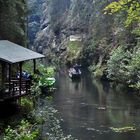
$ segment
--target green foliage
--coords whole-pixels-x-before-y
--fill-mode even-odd
[[[132,57],[130,61],[128,67],[127,65],[127,69],[128,69],[130,74],[130,78],[128,82],[130,86],[136,88],[136,89],[140,89],[140,48],[139,47],[137,48],[133,51]]]
[[[70,41],[68,45],[68,47],[71,51],[75,51],[73,50],[77,51],[78,47],[78,42],[76,41]]]
[[[92,63],[93,63],[93,59],[95,62],[97,59],[96,52],[97,46],[98,48],[98,43],[93,40],[92,40],[88,43],[84,45],[87,46],[83,48],[80,54],[80,58],[82,61],[83,65],[88,65]]]
[[[117,1],[111,3],[107,6],[106,6],[104,10],[105,10],[105,15],[108,11],[109,14],[112,14],[118,12],[123,12],[125,15],[125,19],[124,23],[126,27],[130,26],[131,25],[132,27],[133,23],[135,25],[134,28],[133,33],[140,35],[140,24],[139,26],[140,22],[140,4],[139,0],[118,0],[120,1],[115,2]]]
[[[39,67],[38,68],[41,74],[46,77],[54,77],[55,71],[55,67],[51,66],[50,67],[46,67],[43,65],[39,65]]]
[[[69,61],[73,61],[72,60],[77,58],[80,50],[80,43],[82,42],[78,41],[69,41],[68,46],[68,54],[67,58]]]
[[[31,99],[27,97],[22,97],[21,100],[21,105],[24,106],[25,106],[29,108],[33,108],[33,103]]]
[[[107,66],[108,78],[114,81],[121,82],[126,82],[127,79],[125,78],[128,78],[128,73],[126,69],[126,65],[127,65],[131,57],[131,53],[129,51],[125,52],[125,47],[119,47],[115,49],[114,49],[111,54],[110,58],[107,63]]]
[[[0,3],[1,3],[0,6],[1,7],[0,10],[1,15],[0,18],[1,23],[0,30],[0,38],[2,39],[6,39],[17,43],[23,45],[25,45],[26,42],[25,37],[26,37],[25,32],[26,32],[25,25],[25,18],[26,8],[25,1],[23,0],[12,0],[14,1],[6,0],[7,1],[1,0]]]
[[[31,74],[33,74],[33,69],[34,65],[33,67],[33,61],[31,59],[30,61],[24,62],[23,65],[23,70],[24,70],[30,73]],[[38,66],[38,61],[37,64]]]
[[[33,77],[32,85],[31,88],[31,92],[32,94],[37,96],[41,94],[40,87],[52,86],[53,85],[55,81],[48,78],[53,78],[55,73],[55,67],[51,66],[47,67],[43,66],[45,65],[39,64],[39,60],[37,63],[38,65],[35,75],[33,72],[33,63],[34,62],[30,61],[26,63],[24,63],[23,69],[29,72]]]
[[[55,81],[55,79],[51,79],[49,78],[53,78],[55,74],[55,67],[47,67],[47,68],[43,65],[41,65],[37,68],[39,69],[35,72],[37,73],[33,75],[33,83],[31,89],[32,94],[33,94],[37,96],[41,94],[41,89],[39,88],[44,87],[49,87],[54,85]]]
[[[53,78],[55,73],[53,72],[55,72],[54,69],[55,71],[54,67],[48,67],[46,68],[42,65],[40,65],[39,70],[41,74],[42,75],[38,76],[39,87],[40,86],[50,86],[52,83],[52,81],[47,78]]]
[[[135,68],[133,69],[139,70],[140,68],[140,48],[138,47],[137,49],[136,47],[133,53],[132,58],[130,62],[130,66],[131,65]]]
[[[92,72],[93,76],[97,78],[101,78],[103,75],[103,73],[105,69],[105,67],[99,64],[95,65],[94,63],[94,65],[90,65],[89,68],[90,72]]]
[[[140,57],[140,48],[138,47],[136,47],[133,51],[133,52],[128,51],[124,50],[127,48],[121,47],[116,48],[118,49],[114,49],[114,50],[111,54],[110,58],[107,63],[107,68],[108,78],[114,81],[116,81],[120,83],[126,84],[131,87],[138,89],[140,89]]]
[[[136,21],[140,22],[140,15],[139,17],[140,9],[140,4],[139,0],[119,0],[117,3],[116,1],[111,3],[107,6],[106,7],[104,10],[107,11],[109,11],[109,14],[115,13],[120,11],[124,11],[127,15],[126,18],[125,25],[128,26],[133,22]]]
[[[55,73],[55,67],[53,66],[46,67],[38,62],[37,61],[38,66],[36,72],[36,74],[33,74],[33,63],[34,62],[30,61],[29,62],[24,64],[23,69],[29,72],[33,75],[33,79],[35,80],[34,84],[32,86],[32,91],[35,91],[39,93],[40,92],[38,88],[40,87],[38,86],[48,86],[52,84],[52,81],[46,78],[50,78],[54,77]]]
[[[27,121],[26,120],[22,120],[20,124],[17,128],[13,129],[9,126],[5,131],[4,140],[14,140],[12,139],[17,140],[35,140],[33,139],[37,138],[39,131],[38,133],[38,129],[35,129],[35,126],[34,126]]]
[[[34,81],[31,87],[31,93],[35,98],[35,96],[39,96],[41,94],[41,90],[39,86],[38,82]]]

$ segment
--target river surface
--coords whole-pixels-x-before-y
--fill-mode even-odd
[[[89,74],[83,72],[83,75],[80,81],[72,81],[68,76],[65,70],[58,73],[56,77],[57,81],[56,85],[57,89],[54,95],[54,101],[53,103],[55,107],[59,112],[62,119],[62,129],[66,135],[71,134],[75,138],[79,140],[140,140],[140,101],[137,97],[132,94],[125,93],[122,91],[117,90],[113,90],[107,82],[103,82],[95,80],[92,80]],[[111,127],[117,128],[128,127],[126,126],[132,127],[137,129],[135,131],[119,132],[114,132]]]

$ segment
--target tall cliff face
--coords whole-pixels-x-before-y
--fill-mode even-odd
[[[34,41],[34,46],[37,50],[38,49],[40,45],[43,49],[44,47],[44,53],[47,55],[51,53],[51,52],[55,53],[60,57],[66,60],[67,59],[71,61],[73,59],[68,57],[74,57],[74,59],[78,59],[77,58],[81,59],[89,57],[89,60],[94,59],[92,54],[89,55],[84,48],[88,48],[86,47],[94,44],[95,46],[106,45],[108,44],[108,41],[112,39],[112,25],[113,21],[110,17],[103,14],[103,8],[112,0],[104,0],[106,1],[98,0],[48,0],[42,5],[43,13],[42,11],[42,16],[40,22],[40,27],[38,32]],[[75,49],[75,54],[70,50],[76,48],[77,46],[78,50]],[[99,51],[100,47],[99,47],[97,52]],[[68,53],[73,53],[73,55],[72,55]],[[98,55],[98,53],[96,57],[100,57]],[[85,56],[82,55],[84,54]]]
[[[5,0],[0,0],[0,39],[4,39],[12,41],[19,44],[24,45],[26,44],[26,12],[26,1],[24,0]]]
[[[43,5],[45,4],[46,0],[27,0],[28,14],[28,30],[27,30],[29,42],[29,46],[33,45],[33,43],[36,37],[37,32],[40,30],[41,22],[43,14]]]
[[[64,18],[66,18],[66,12],[69,8],[70,4],[70,1],[68,0],[51,0],[53,1],[48,1],[42,6],[43,10],[43,14],[40,23],[40,30],[37,34],[37,37],[35,41],[35,46],[43,45],[41,46],[46,47],[52,43],[54,38],[60,39],[60,36],[62,28],[65,20]]]
[[[46,55],[53,51],[52,50],[61,56],[66,56],[65,59],[67,57],[68,53],[68,51],[64,51],[69,49],[68,46],[72,46],[74,47],[78,46],[76,45],[73,46],[73,43],[69,43],[71,36],[75,40],[76,38],[80,38],[81,45],[77,45],[81,47],[78,51],[78,52],[82,50],[82,46],[84,46],[90,43],[93,37],[94,38],[98,38],[97,42],[101,40],[104,36],[108,37],[110,36],[111,28],[108,28],[111,26],[111,22],[107,22],[107,18],[111,18],[105,16],[102,11],[105,6],[108,2],[108,0],[104,1],[104,2],[100,0],[83,0],[77,1],[79,0],[52,0],[48,2],[47,2],[45,6],[44,7],[43,15],[41,19],[41,24],[39,32],[37,34],[34,44],[35,48],[38,48],[38,46],[42,46],[45,50]],[[81,53],[78,53],[74,55],[78,55]]]

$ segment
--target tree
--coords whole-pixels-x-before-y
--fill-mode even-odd
[[[106,6],[104,10],[105,10],[105,14],[108,13],[110,14],[117,13],[121,12],[122,13],[125,15],[125,22],[124,20],[125,27],[133,27],[132,33],[137,34],[135,35],[140,35],[140,1],[138,0],[118,0],[120,1],[116,1],[111,3],[107,6]]]
[[[6,39],[17,43],[23,45],[25,45],[26,37],[25,33],[26,31],[25,24],[26,20],[25,22],[26,7],[25,0],[12,0],[14,1],[8,0],[0,0],[0,39]]]

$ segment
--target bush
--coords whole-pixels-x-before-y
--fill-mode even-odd
[[[91,73],[92,71],[93,76],[97,78],[101,78],[104,74],[105,67],[99,64],[95,65],[94,64],[90,66],[89,69]]]
[[[20,124],[17,128],[13,129],[9,126],[5,131],[4,140],[35,140],[33,139],[37,138],[39,131],[38,133],[38,129],[35,129],[35,126],[34,126],[27,121],[26,120],[22,120]]]
[[[27,97],[22,97],[21,100],[21,105],[23,108],[25,114],[30,112],[33,108],[33,103],[32,99],[31,99]]]
[[[112,52],[110,58],[107,63],[107,73],[108,73],[107,77],[110,79],[119,83],[122,83],[128,85],[130,87],[137,88],[135,89],[140,89],[140,49],[137,45],[133,51],[132,54],[130,51],[126,51],[126,49],[122,47],[119,47]]]
[[[121,46],[117,48],[112,51],[110,58],[107,62],[107,77],[112,80],[120,83],[127,83],[127,82],[129,79],[129,72],[127,68],[129,62],[131,58],[131,53],[129,51],[125,51],[126,47],[121,47]]]
[[[38,69],[37,73],[33,75],[33,83],[31,88],[31,92],[35,95],[37,95],[41,94],[40,86],[41,87],[49,87],[53,83],[55,82],[55,78],[54,80],[50,80],[47,78],[53,78],[55,74],[55,67],[47,67],[47,69],[44,65],[40,65],[38,68]]]
[[[128,82],[130,87],[133,87],[137,89],[140,89],[140,48],[139,47],[135,49],[132,55],[132,57],[130,61],[128,67],[127,65],[127,69],[128,69],[130,74],[130,78]]]

